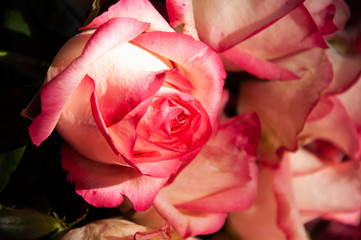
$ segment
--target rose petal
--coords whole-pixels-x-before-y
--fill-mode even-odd
[[[320,31],[324,35],[333,33],[343,28],[350,16],[349,6],[342,0],[326,0],[318,1],[306,0],[304,4],[310,12]]]
[[[222,52],[222,56],[226,58],[231,61],[239,67],[252,74],[262,79],[275,80],[289,80],[300,79],[296,74],[289,70],[267,61],[256,57],[250,54],[248,54],[237,48],[233,48]]]
[[[195,27],[195,22],[193,12],[193,7],[192,0],[167,0],[166,2],[166,6],[170,22],[170,25],[175,28],[176,27],[180,25],[182,25],[182,33],[189,35],[193,37],[198,40],[198,36],[197,31]]]
[[[290,171],[286,158],[282,165],[278,170],[274,170],[263,168],[260,171],[258,185],[258,194],[253,205],[249,210],[241,211],[229,214],[229,222],[232,229],[235,232],[243,239],[250,239],[261,240],[265,239],[270,240],[302,239],[307,240],[308,238],[298,214],[293,197],[290,182]]]
[[[160,178],[164,178],[169,177],[177,171],[180,165],[181,161],[181,160],[177,158],[175,159],[166,160],[155,162],[135,162],[135,164],[134,164],[136,167],[142,174],[154,177]]]
[[[193,5],[195,22],[200,39],[209,45],[218,52],[221,52],[230,48],[257,31],[265,27],[285,15],[304,1],[298,0],[280,0],[268,1],[256,0],[248,1],[228,0],[226,5],[223,1],[213,0],[203,1],[193,0]]]
[[[120,153],[130,160],[133,160],[133,151],[137,135],[136,130],[137,126],[141,119],[146,113],[148,107],[151,103],[153,95],[160,87],[164,80],[164,74],[149,74],[149,76],[142,78],[143,82],[143,86],[149,86],[143,88],[138,86],[146,91],[141,91],[134,90],[133,94],[129,95],[132,91],[127,88],[122,88],[129,90],[118,95],[118,97],[112,99],[114,103],[112,105],[117,104],[118,110],[116,107],[112,108],[110,102],[109,96],[107,96],[107,100],[102,102],[102,106],[99,106],[100,112],[102,111],[101,116],[109,130],[109,134]],[[106,103],[110,103],[107,106]]]
[[[95,31],[87,43],[83,51],[82,55],[73,61],[60,73],[49,82],[50,83],[45,84],[41,90],[42,112],[33,122],[29,129],[30,135],[34,144],[38,145],[48,137],[56,125],[62,109],[85,75],[92,63],[117,46],[122,43],[128,41],[147,29],[149,25],[134,19],[122,18],[115,18],[110,20]]]
[[[293,54],[309,48],[318,47],[327,48],[327,46],[307,9],[302,5],[300,5],[285,16],[266,28],[235,46],[237,48],[249,54],[262,59],[271,60]]]
[[[156,210],[184,239],[190,236],[209,234],[213,233],[217,231],[222,227],[227,216],[227,213],[213,213],[179,210],[173,206],[173,204],[169,202],[159,194],[154,201],[153,205]]]
[[[141,35],[134,40],[134,42],[152,51],[173,61],[178,71],[188,79],[196,90],[190,90],[189,93],[197,99],[202,105],[208,114],[212,127],[216,120],[218,112],[218,108],[221,97],[224,82],[223,80],[226,76],[222,63],[217,54],[211,50],[208,46],[201,42],[195,40],[191,37],[184,34],[160,32],[150,32]],[[187,52],[183,50],[187,48]]]
[[[202,198],[198,199],[189,202],[177,204],[174,206],[179,209],[191,210],[195,211],[212,212],[218,213],[236,211],[242,210],[250,208],[257,194],[257,167],[255,163],[251,162],[248,167],[250,172],[247,176],[251,177],[247,182],[241,181],[238,182],[239,186],[228,183],[227,180],[229,179],[221,179],[217,178],[218,180],[223,182],[223,185],[229,184],[229,189],[223,189],[218,192],[212,189],[214,193]],[[193,189],[192,187],[187,190]],[[183,177],[178,177],[181,179]],[[215,186],[212,187],[216,188]]]
[[[299,176],[293,178],[293,186],[295,193],[295,199],[301,211],[312,211],[324,214],[355,211],[356,210],[360,210],[361,202],[361,167],[360,167],[359,159],[332,165],[328,165],[320,170],[310,174]]]
[[[348,114],[351,119],[358,129],[359,128],[361,127],[361,112],[359,108],[361,101],[361,71],[356,81],[350,87],[348,90],[338,95],[337,96],[337,97],[341,102],[347,111]]]
[[[241,90],[239,94],[238,109],[238,113],[251,112],[256,112],[260,118],[262,129],[262,134],[261,141],[258,148],[259,159],[262,163],[273,166],[279,161],[279,155],[286,149],[293,150],[297,149],[297,135],[302,129],[308,115],[319,99],[321,91],[328,85],[332,78],[332,70],[330,64],[324,54],[318,54],[317,66],[316,64],[313,71],[309,70],[302,79],[295,81],[280,82],[280,81],[265,82],[257,81],[246,81],[241,84]],[[309,51],[320,51],[318,49]]]
[[[356,128],[343,106],[336,98],[329,97],[323,101],[328,101],[332,102],[333,107],[329,114],[322,118],[316,121],[308,122],[303,130],[300,134],[301,139],[306,137],[312,139],[320,139],[325,140],[331,142],[336,146],[343,150],[350,158],[354,157],[358,154],[360,150],[358,133]]]
[[[297,152],[287,154],[292,167],[292,174],[295,176],[312,173],[313,172],[320,170],[325,164],[326,163],[319,158],[319,157],[312,153],[302,148],[296,151]]]
[[[166,72],[166,84],[168,84],[173,88],[185,93],[191,89],[194,90],[196,90],[190,81],[178,72],[179,71],[173,70]]]
[[[288,239],[308,239],[308,237],[300,217],[298,210],[298,206],[296,202],[292,193],[292,175],[290,163],[288,159],[284,157],[281,167],[278,171],[273,185],[273,189],[277,204],[277,222],[280,229],[282,229]]]
[[[308,115],[307,119],[307,123],[308,123],[319,120],[325,117],[329,114],[330,114],[334,107],[333,102],[333,101],[326,100],[324,96],[321,95],[320,101],[317,104],[312,110],[310,114]]]
[[[327,213],[322,216],[325,219],[333,221],[336,221],[344,224],[356,226],[359,226],[360,222],[361,214],[361,209],[357,209],[357,210],[345,212],[331,213]]]
[[[347,57],[339,53],[333,49],[328,49],[326,52],[332,64],[334,71],[334,78],[332,82],[325,92],[327,94],[335,94],[344,92],[354,84],[356,83],[361,74],[361,57]]]
[[[115,207],[119,205],[123,202],[123,196],[127,196],[132,203],[135,210],[142,211],[149,208],[157,194],[166,182],[167,178],[154,178],[142,175],[133,168],[116,165],[107,165],[94,162],[85,158],[73,150],[68,145],[64,144],[61,150],[62,156],[62,165],[64,169],[68,171],[67,178],[70,182],[75,182],[76,192],[84,198],[89,203],[97,207]]]
[[[92,160],[114,164],[124,163],[121,156],[115,156],[121,154],[130,165],[134,167],[132,162],[133,156],[133,150],[137,135],[136,131],[138,123],[145,113],[152,100],[152,96],[157,92],[163,83],[165,76],[165,72],[151,72],[151,70],[158,70],[162,68],[167,68],[162,61],[156,58],[148,59],[150,54],[137,50],[137,47],[124,43],[120,49],[116,49],[115,53],[124,56],[131,53],[142,56],[144,60],[153,60],[152,64],[147,64],[143,67],[140,60],[126,58],[127,64],[120,64],[123,70],[126,74],[119,73],[116,66],[112,67],[112,74],[107,71],[105,75],[103,69],[105,63],[109,67],[120,63],[125,60],[115,60],[110,56],[103,57],[102,61],[93,63],[93,67],[89,72],[93,77],[86,75],[81,85],[69,100],[62,111],[62,116],[58,123],[57,129],[65,140],[75,149],[83,155]],[[143,74],[135,74],[132,70],[128,70],[127,67],[134,69],[132,63],[144,70]],[[99,139],[99,135],[95,130],[95,124],[106,139],[109,145]],[[91,110],[89,108],[89,102],[85,101],[87,95],[89,95]],[[91,132],[96,134],[96,140],[89,133]],[[109,152],[111,146],[114,153]],[[94,117],[94,124],[90,121]],[[118,76],[124,76],[121,80]],[[89,83],[84,83],[86,79]],[[73,126],[78,126],[75,130]],[[87,84],[89,87],[83,87]]]

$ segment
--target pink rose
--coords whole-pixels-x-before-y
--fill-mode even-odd
[[[45,83],[41,90],[41,114],[36,117],[29,129],[33,143],[38,145],[48,137],[55,127],[66,143],[62,146],[62,166],[69,172],[67,176],[68,180],[75,183],[77,193],[83,196],[86,201],[96,206],[114,207],[122,203],[124,194],[130,199],[137,211],[148,208],[158,192],[168,179],[183,163],[191,160],[211,136],[217,115],[225,74],[222,64],[218,56],[206,45],[186,35],[175,32],[147,0],[123,0],[110,7],[108,11],[97,17],[64,45],[55,58],[48,72]]]
[[[154,201],[152,208],[144,212],[139,212],[135,214],[134,220],[141,223],[154,227],[162,226],[166,222],[172,226],[182,237],[186,237],[213,233],[219,230],[223,225],[226,219],[228,212],[247,209],[252,205],[253,201],[257,194],[257,180],[258,170],[255,160],[255,153],[258,143],[260,135],[260,126],[258,118],[255,114],[246,114],[222,121],[212,137],[197,156],[175,179],[172,183],[162,189]]]

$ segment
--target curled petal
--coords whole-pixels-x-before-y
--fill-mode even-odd
[[[149,208],[157,194],[166,182],[167,178],[155,178],[146,176],[141,174],[133,168],[117,165],[107,165],[95,162],[85,158],[73,150],[68,145],[64,144],[61,150],[62,156],[62,165],[65,170],[68,171],[67,178],[70,182],[75,182],[76,192],[84,198],[89,203],[97,207],[115,207],[120,205],[123,201],[123,196],[126,196],[132,203],[135,210],[142,211]]]
[[[315,212],[322,216],[323,214],[336,213],[359,211],[361,204],[361,170],[359,160],[352,160],[345,162],[332,165],[328,165],[316,172],[299,176],[293,178],[293,186],[295,193],[295,199],[301,211]]]
[[[320,139],[325,140],[331,142],[336,146],[343,150],[348,156],[352,158],[356,156],[360,151],[359,146],[360,148],[359,138],[358,134],[357,129],[348,115],[346,110],[340,102],[335,98],[328,98],[323,101],[330,101],[332,104],[332,109],[327,115],[322,118],[312,122],[308,122],[303,130],[300,135],[301,138],[306,136],[311,139]]]
[[[258,194],[253,205],[250,209],[229,214],[229,222],[232,229],[235,232],[243,239],[254,239],[261,240],[265,239],[274,240],[288,240],[292,239],[307,240],[308,238],[304,229],[300,217],[299,217],[293,196],[291,186],[290,170],[287,162],[284,160],[282,165],[279,169],[275,170],[264,168],[260,170],[258,185]],[[262,231],[259,230],[261,227]]]
[[[341,102],[347,111],[348,115],[351,119],[357,128],[361,128],[361,112],[359,108],[361,101],[361,72],[360,72],[358,77],[354,84],[350,86],[350,88],[346,91],[338,95],[337,96],[337,97]]]
[[[310,14],[304,6],[305,5],[300,5],[285,16],[266,28],[235,46],[235,47],[240,49],[261,59],[272,60],[296,53],[308,49],[316,47],[327,48],[327,46],[320,33]]]
[[[346,91],[350,88],[357,82],[361,75],[361,57],[348,57],[343,55],[339,53],[333,49],[327,49],[326,52],[331,62],[334,69],[334,78],[329,87],[325,91],[326,94],[336,94],[341,93]]]
[[[275,166],[279,160],[279,155],[286,149],[293,150],[297,150],[297,136],[302,129],[309,114],[320,98],[320,92],[327,87],[332,78],[332,70],[329,62],[325,55],[321,52],[318,56],[316,65],[309,69],[302,79],[294,81],[281,82],[281,81],[264,82],[258,81],[249,81],[241,83],[241,90],[239,96],[238,113],[249,112],[256,112],[260,118],[262,129],[262,134],[261,141],[258,148],[259,160],[263,163],[271,166]],[[318,49],[309,51],[323,51]]]
[[[35,118],[29,129],[30,135],[34,144],[38,145],[50,135],[54,128],[58,120],[64,106],[75,90],[89,69],[92,63],[120,44],[133,38],[149,27],[149,25],[134,19],[122,18],[115,18],[110,20],[99,28],[94,33],[90,38],[83,50],[82,55],[73,61],[61,72],[48,83],[42,87],[41,92],[42,111],[39,116]]]
[[[300,79],[296,74],[289,70],[267,61],[256,57],[250,54],[246,53],[241,50],[237,48],[233,48],[222,52],[222,56],[223,56],[232,62],[246,71],[258,77],[263,79],[276,80],[289,80]]]
[[[211,46],[211,48],[219,52],[229,49],[241,41],[285,15],[293,9],[302,4],[303,0],[285,0],[265,1],[261,0],[251,1],[228,0],[226,5],[223,1],[213,0],[204,1],[200,0],[194,0],[193,3],[195,22],[200,39]]]
[[[167,0],[166,3],[167,10],[169,17],[170,21],[170,25],[173,27],[178,27],[176,26],[182,25],[182,33],[189,35],[193,37],[198,40],[198,36],[197,31],[195,26],[195,22],[193,12],[193,7],[192,0]]]
[[[306,0],[304,4],[310,12],[320,31],[324,35],[328,35],[342,29],[345,25],[350,16],[349,6],[342,0],[324,0],[318,1]]]
[[[227,213],[217,213],[199,212],[180,210],[174,207],[173,204],[168,201],[160,195],[158,195],[155,200],[153,206],[162,217],[167,222],[174,227],[177,232],[184,238],[191,236],[209,234],[213,233],[217,231],[222,227],[227,216]]]

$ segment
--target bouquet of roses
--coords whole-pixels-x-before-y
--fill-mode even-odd
[[[169,0],[165,1],[131,0],[79,0],[35,1],[17,0],[19,4],[4,4],[0,62],[4,77],[2,141],[0,160],[0,237],[6,239],[236,239],[256,240],[361,239],[361,19],[357,17],[359,4],[341,0],[279,0],[275,1],[249,0]]]

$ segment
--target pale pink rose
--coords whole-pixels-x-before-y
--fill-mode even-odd
[[[144,226],[135,224],[135,223],[122,219],[118,218],[114,218],[110,219],[105,219],[97,221],[87,224],[83,227],[77,228],[71,230],[62,237],[61,240],[79,240],[83,239],[90,240],[108,240],[112,239],[117,240],[165,240],[176,239],[181,240],[181,238],[174,238],[171,234],[170,227],[166,225],[159,229],[154,229]]]
[[[260,135],[260,127],[258,119],[255,114],[246,114],[226,120],[223,120],[210,140],[203,148],[197,156],[175,179],[171,184],[162,189],[154,201],[152,208],[144,212],[135,213],[134,220],[141,223],[155,227],[161,226],[166,222],[172,226],[182,237],[186,237],[213,233],[219,230],[224,224],[228,212],[241,210],[249,208],[257,194],[256,190],[258,170],[255,161],[255,153]]]
[[[123,0],[110,7],[108,11],[97,17],[88,25],[82,28],[80,33],[72,38],[61,48],[50,67],[44,84],[40,92],[41,102],[41,114],[36,117],[29,129],[33,143],[39,146],[51,133],[55,127],[65,141],[61,151],[63,168],[69,172],[67,176],[68,180],[75,183],[76,191],[88,202],[96,206],[114,207],[122,203],[124,195],[128,197],[136,210],[143,210],[150,206],[157,193],[172,174],[176,172],[182,163],[190,161],[200,150],[212,134],[224,83],[225,73],[220,58],[208,46],[184,34],[176,33],[147,0]]]
[[[333,65],[333,78],[331,84],[321,92],[321,99],[308,116],[304,128],[298,136],[299,149],[293,153],[288,152],[283,155],[282,164],[277,170],[264,167],[260,170],[259,179],[258,195],[252,208],[248,211],[238,212],[230,215],[230,221],[233,231],[246,239],[272,239],[278,240],[287,239],[308,239],[305,234],[303,224],[315,219],[321,218],[327,220],[331,220],[350,225],[359,226],[361,218],[361,164],[360,159],[361,137],[361,113],[360,109],[361,103],[361,56],[356,54],[348,55],[343,55],[330,48],[327,54]],[[262,226],[262,233],[254,230]],[[260,221],[262,225],[258,225]]]
[[[170,23],[174,26],[184,24],[184,32],[195,35],[194,31],[188,29],[195,28],[201,40],[208,44],[221,55],[227,70],[234,71],[244,70],[262,79],[277,80],[289,80],[301,78],[301,74],[281,65],[277,61],[299,52],[313,48],[328,48],[324,38],[330,38],[332,34],[343,27],[350,15],[348,6],[341,0],[280,0],[272,1],[258,0],[240,1],[236,0],[226,1],[211,0],[207,1],[195,0],[167,0]]]
[[[306,151],[307,150],[300,150],[290,156],[286,154],[281,166],[279,169],[274,169],[262,168],[259,175],[259,181],[258,194],[253,206],[249,210],[231,213],[229,217],[229,222],[233,232],[245,239],[259,240],[264,239],[273,240],[308,239],[305,231],[304,224],[314,219],[321,217],[327,220],[335,220],[345,224],[358,225],[360,222],[361,204],[361,165],[359,159],[340,163],[327,163],[326,159]]]

